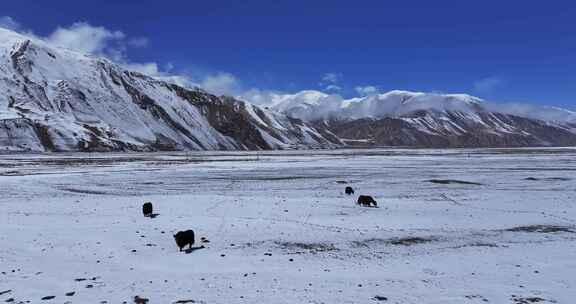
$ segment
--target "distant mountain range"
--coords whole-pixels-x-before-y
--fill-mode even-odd
[[[128,70],[111,61],[52,46],[42,40],[0,28],[0,151],[27,151],[46,152],[69,151],[148,151],[171,150],[245,150],[331,148],[350,146],[466,147],[572,146],[576,145],[576,113],[557,108],[543,107],[537,109],[509,108],[491,104],[470,95],[431,94],[397,91],[347,100],[317,91],[304,91],[296,94],[271,96],[267,107],[257,106],[237,98],[213,95],[200,89],[190,89]]]
[[[271,109],[308,122],[319,128],[326,128],[335,134],[348,145],[359,146],[394,146],[443,148],[452,147],[514,147],[537,146],[576,146],[576,113],[560,108],[523,105],[499,105],[486,102],[479,98],[464,94],[439,94],[396,91],[346,100],[341,98],[316,91],[304,91],[296,94],[272,96]]]

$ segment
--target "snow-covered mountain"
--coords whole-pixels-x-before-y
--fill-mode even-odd
[[[312,123],[319,127],[329,129],[349,144],[362,145],[434,147],[504,147],[527,146],[576,146],[576,113],[564,109],[537,106],[505,104],[493,104],[476,97],[464,94],[438,94],[402,91],[394,91],[346,100],[335,96],[313,91],[304,91],[298,94],[278,96],[274,98],[271,108],[289,115]]]
[[[303,91],[292,95],[270,94],[269,108],[262,108],[234,98],[216,96],[199,89],[188,89],[165,81],[127,70],[111,61],[52,46],[42,40],[0,28],[0,151],[128,151],[271,149],[328,147],[342,146],[342,140],[350,144],[431,147],[482,147],[576,145],[576,113],[564,109],[518,105],[495,105],[465,94],[437,94],[397,91],[350,99],[346,99],[316,91]]]
[[[298,119],[288,117],[232,98],[215,96],[198,89],[188,89],[127,70],[105,59],[92,57],[72,51],[51,46],[40,39],[26,36],[0,28],[0,150],[23,151],[113,151],[118,150],[141,151],[170,150],[200,150],[273,149],[303,147],[326,147],[340,145],[339,140],[329,132],[316,129]]]

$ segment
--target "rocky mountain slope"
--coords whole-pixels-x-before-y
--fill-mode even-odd
[[[137,73],[128,71],[105,59],[91,57],[68,50],[53,47],[40,40],[0,28],[0,151],[146,151],[169,150],[239,150],[332,147],[341,143],[331,132],[316,129],[298,119],[285,116],[232,98],[215,96],[198,89],[191,90]]]
[[[306,91],[296,94],[276,97],[271,108],[287,114],[310,122],[320,128],[327,128],[348,144],[359,146],[396,146],[444,148],[451,147],[514,147],[537,146],[576,146],[576,113],[567,110],[550,107],[541,107],[528,110],[524,107],[515,107],[491,104],[475,97],[463,94],[432,94],[398,91],[346,100],[318,92]]]

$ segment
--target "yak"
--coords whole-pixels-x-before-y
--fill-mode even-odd
[[[145,202],[142,207],[143,215],[146,217],[152,217],[153,213],[153,206],[151,202]]]
[[[351,195],[354,194],[354,189],[352,187],[348,186],[345,188],[345,192],[347,195]]]
[[[368,207],[372,206],[377,207],[377,203],[374,199],[373,197],[365,195],[361,195],[358,197],[357,204],[360,205]]]
[[[174,238],[178,247],[179,247],[180,251],[182,251],[185,246],[188,245],[190,250],[191,248],[192,250],[192,246],[195,242],[195,235],[193,230],[188,230],[184,231],[180,231],[174,235]]]

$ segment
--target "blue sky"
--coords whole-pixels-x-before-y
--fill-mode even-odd
[[[195,79],[204,79],[213,75],[229,75],[228,84],[236,91],[254,88],[290,92],[306,89],[317,89],[338,93],[346,97],[357,95],[356,87],[372,86],[381,91],[396,89],[453,93],[468,93],[496,101],[540,103],[576,109],[576,4],[571,1],[393,1],[300,1],[217,1],[38,1],[21,0],[2,3],[0,16],[8,16],[22,28],[41,36],[50,36],[58,27],[67,28],[80,21],[113,32],[120,31],[125,36],[122,48],[123,60],[135,63],[154,62],[165,72],[189,75]]]

